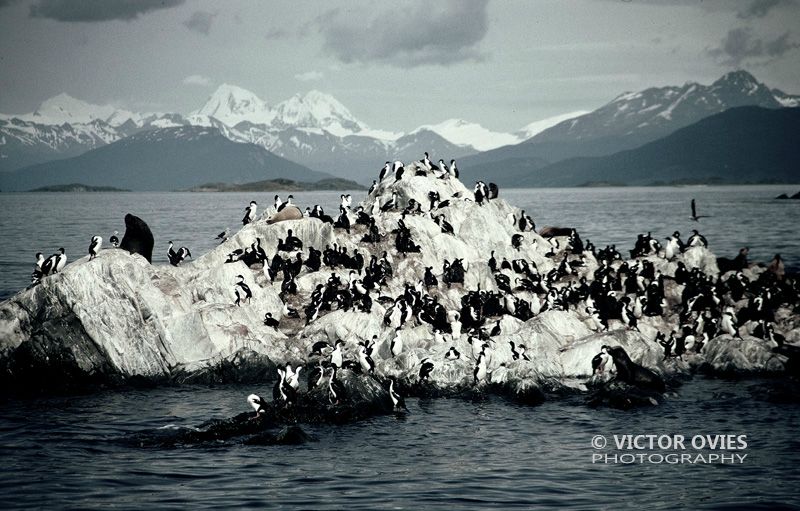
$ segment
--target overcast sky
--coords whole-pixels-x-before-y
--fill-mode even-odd
[[[249,89],[272,104],[313,88],[332,94],[371,127],[405,130],[455,117],[478,122],[493,130],[512,131],[532,121],[565,112],[599,107],[623,91],[694,81],[708,84],[728,70],[744,67],[769,86],[800,94],[800,0],[563,0],[541,1],[472,0],[393,2],[324,1],[90,0],[0,0],[0,113],[30,113],[42,100],[62,92],[93,103],[108,103],[138,111],[174,111],[186,113],[199,107],[218,84],[227,82]]]

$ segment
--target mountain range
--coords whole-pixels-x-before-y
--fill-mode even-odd
[[[784,108],[772,109],[750,106],[730,108],[721,113],[712,115],[661,138],[630,150],[621,151],[607,156],[570,158],[539,168],[518,179],[516,187],[559,187],[582,186],[601,183],[636,185],[687,184],[777,183],[799,183],[800,177],[797,166],[800,161],[800,146],[797,142],[797,135],[800,131],[800,108]]]
[[[771,109],[796,106],[800,96],[792,96],[775,89],[771,90],[745,71],[735,71],[726,74],[708,86],[692,82],[679,86],[669,86],[624,93],[594,111],[559,123],[516,145],[497,148],[461,160],[460,165],[476,175],[491,175],[500,183],[507,185],[515,182],[525,170],[532,171],[568,158],[587,156],[603,156],[638,147],[663,137],[712,115],[740,106],[757,106]]]
[[[34,112],[22,115],[0,114],[0,177],[6,172],[25,169],[12,175],[21,176],[28,171],[60,180],[58,165],[48,167],[39,165],[58,160],[70,161],[74,158],[135,136],[141,150],[146,150],[146,142],[187,133],[174,128],[204,128],[204,137],[214,132],[235,143],[257,146],[277,157],[317,171],[369,184],[385,160],[415,161],[427,150],[434,160],[457,158],[464,182],[480,179],[491,180],[502,186],[514,186],[552,164],[573,158],[605,156],[643,146],[713,115],[742,105],[774,109],[798,106],[800,98],[766,86],[744,71],[733,71],[709,85],[689,83],[624,93],[592,112],[574,112],[532,123],[512,133],[495,132],[459,118],[423,125],[407,133],[375,129],[358,120],[345,106],[328,94],[317,91],[299,94],[272,106],[251,92],[227,83],[217,88],[200,108],[189,113],[137,113],[108,106],[93,105],[62,94],[43,102]],[[229,177],[220,173],[205,182],[242,182],[243,175]],[[260,176],[256,179],[279,178],[297,179],[291,175]],[[156,131],[160,134],[142,138],[141,133]],[[11,173],[2,180],[8,184]],[[283,163],[275,168],[289,168]]]
[[[54,184],[77,183],[92,186],[111,186],[138,191],[151,191],[185,189],[212,182],[243,183],[291,177],[295,180],[309,183],[334,178],[329,174],[315,171],[275,155],[261,147],[251,144],[236,143],[225,137],[215,128],[191,126],[145,130],[75,157],[47,162],[0,174],[0,190],[21,191]]]

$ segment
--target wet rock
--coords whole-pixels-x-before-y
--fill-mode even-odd
[[[586,400],[587,405],[594,407],[604,406],[626,410],[641,407],[657,406],[663,399],[663,395],[657,391],[646,389],[617,380],[611,380],[596,390],[590,393]]]

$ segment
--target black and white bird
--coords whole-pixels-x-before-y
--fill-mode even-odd
[[[686,245],[690,247],[694,246],[698,246],[707,247],[708,245],[706,238],[702,235],[696,230],[692,230],[692,235],[688,239]]]
[[[375,364],[369,353],[370,349],[366,346],[362,345],[359,352],[359,362],[363,371],[370,374],[374,372]]]
[[[429,158],[429,154],[425,151],[424,156],[424,157],[421,162],[425,169],[429,171],[435,170],[439,170],[438,166],[433,164]]]
[[[481,181],[477,181],[473,190],[475,202],[481,205],[483,204],[484,200],[486,200],[488,192],[485,183]]]
[[[191,257],[190,251],[185,247],[180,247],[176,252],[174,249],[174,245],[173,241],[169,241],[168,248],[168,259],[171,265],[176,266],[180,265],[187,257]]]
[[[88,249],[89,255],[89,260],[94,259],[98,254],[102,246],[102,237],[98,236],[92,236],[90,244]]]
[[[368,196],[372,194],[375,190],[377,186],[377,180],[373,180],[373,181],[368,191]],[[387,164],[388,166],[388,161]]]
[[[400,181],[405,171],[405,167],[402,162],[398,161],[395,161],[393,165],[394,174],[395,178],[395,182]]]
[[[267,326],[273,328],[277,330],[279,325],[279,320],[275,319],[272,314],[273,313],[267,312],[264,319],[263,323]]]
[[[261,397],[255,394],[250,394],[247,398],[248,403],[252,406],[256,413],[255,419],[261,414],[266,412],[266,408],[267,402]]]
[[[253,296],[249,286],[244,282],[244,275],[237,275],[237,281],[235,285],[235,294],[236,298],[235,305],[239,307],[243,301],[249,303],[252,297]]]
[[[110,244],[115,248],[118,248],[120,242],[118,236],[119,232],[115,230],[113,234],[109,239]]]
[[[393,191],[390,199],[380,207],[381,211],[385,211],[384,212],[392,210],[397,208],[397,193]]]
[[[256,217],[257,205],[256,201],[251,201],[248,207],[245,208],[245,214],[242,220],[242,225],[246,225],[254,221]]]
[[[287,380],[287,375],[285,369],[278,368],[277,371],[279,375],[279,379],[276,383],[273,389],[273,401],[288,405],[292,404],[295,400],[296,396],[296,390],[291,386]]]
[[[448,171],[449,176],[458,179],[459,177],[459,173],[458,168],[457,168],[455,159],[451,159],[450,165]]]
[[[285,369],[285,379],[287,384],[295,390],[299,389],[299,381],[300,373],[304,366],[299,366],[293,370],[291,364],[287,363]]]
[[[45,261],[45,259],[42,253],[38,252],[36,255],[36,263],[33,271],[31,275],[31,286],[38,284],[41,280],[44,275],[42,267]]]
[[[286,208],[287,207],[292,205],[293,196],[292,194],[288,195],[288,196],[286,201],[282,202],[276,207],[276,211],[279,212]]]
[[[378,180],[381,181],[392,172],[392,164],[388,161],[386,161],[384,166],[380,171]],[[370,194],[374,189],[374,185],[370,190]]]
[[[403,397],[398,393],[396,391],[394,387],[394,381],[390,379],[389,390],[389,395],[392,402],[393,409],[396,411],[407,410]]]
[[[402,339],[399,334],[400,327],[397,327],[394,335],[390,343],[390,351],[392,356],[395,357],[399,356],[402,352],[403,348],[403,343]]]
[[[419,377],[420,381],[428,381],[431,373],[434,369],[434,365],[429,359],[425,358],[421,362],[419,373]]]
[[[61,247],[58,252],[48,257],[42,264],[42,271],[43,275],[49,275],[59,273],[65,266],[67,261],[67,257],[65,253],[65,249]]]
[[[337,367],[335,366],[331,368],[331,375],[328,382],[329,402],[333,405],[339,404],[344,397],[345,391],[344,387],[340,381],[336,379]]]
[[[335,342],[333,351],[331,353],[331,357],[330,362],[333,367],[337,368],[341,368],[343,364],[343,358],[342,347],[344,343],[340,338]]]
[[[486,356],[484,351],[480,352],[476,365],[473,371],[474,383],[477,384],[485,380],[487,373]]]
[[[524,232],[529,231],[535,230],[535,224],[530,216],[525,215],[525,210],[522,210],[519,218],[517,219],[515,216],[515,223],[520,231]]]
[[[224,231],[218,234],[215,239],[220,240],[220,244],[228,240],[229,233],[229,229],[227,226]]]
[[[522,234],[514,234],[512,237],[511,241],[512,245],[516,250],[520,250],[524,237]]]
[[[460,359],[460,353],[456,348],[451,346],[445,356],[446,360],[456,360]]]

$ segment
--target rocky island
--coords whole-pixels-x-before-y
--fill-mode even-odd
[[[465,187],[457,178],[428,171],[422,162],[414,162],[399,179],[389,171],[357,208],[345,203],[336,219],[322,213],[304,217],[299,209],[289,215],[271,207],[211,251],[175,266],[150,264],[143,256],[120,249],[104,249],[90,261],[87,255],[0,304],[0,378],[5,388],[49,388],[77,384],[252,381],[256,390],[281,375],[272,400],[252,408],[286,415],[282,400],[309,397],[305,407],[295,403],[289,415],[295,419],[329,420],[340,415],[346,400],[335,398],[335,384],[343,383],[353,408],[364,394],[377,412],[396,409],[392,395],[441,395],[495,391],[532,404],[563,392],[584,393],[594,389],[590,402],[623,406],[658,403],[664,384],[640,385],[642,375],[669,383],[699,370],[729,374],[781,374],[793,369],[794,346],[800,339],[796,277],[769,268],[718,258],[702,243],[638,246],[634,259],[623,258],[612,246],[601,250],[583,244],[577,232],[568,228],[538,229],[490,186],[488,196]],[[284,393],[291,378],[297,395]]]

